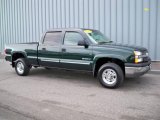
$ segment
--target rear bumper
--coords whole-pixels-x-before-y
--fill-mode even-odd
[[[11,63],[11,55],[5,55],[5,59],[6,61],[10,61]]]
[[[143,65],[139,64],[140,65],[134,64],[130,65],[132,64],[128,65],[129,64],[125,65],[125,76],[128,78],[138,77],[142,75],[143,75],[148,72],[151,68],[150,66],[151,62],[148,62],[148,63],[144,65],[143,63]]]

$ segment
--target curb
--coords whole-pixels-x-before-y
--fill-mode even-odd
[[[160,70],[151,70],[147,73],[150,74],[155,74],[160,75]]]

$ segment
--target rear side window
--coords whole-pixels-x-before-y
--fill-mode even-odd
[[[44,43],[44,44],[57,45],[61,44],[61,38],[62,32],[61,31],[59,32],[47,32],[45,36]]]
[[[83,38],[81,34],[77,32],[66,32],[64,40],[64,45],[78,45],[78,41],[83,40]]]

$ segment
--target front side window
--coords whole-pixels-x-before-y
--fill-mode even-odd
[[[62,32],[47,32],[45,36],[44,43],[44,44],[55,45],[59,45],[61,42],[61,38]]]
[[[82,35],[77,32],[66,32],[64,40],[64,45],[78,45],[78,41],[83,40],[83,39]]]

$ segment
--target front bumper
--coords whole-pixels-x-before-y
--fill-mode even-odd
[[[150,64],[149,62],[148,64],[147,64],[144,66],[137,66],[131,65],[133,66],[125,66],[125,76],[128,78],[138,77],[145,74],[146,73],[151,69]]]

